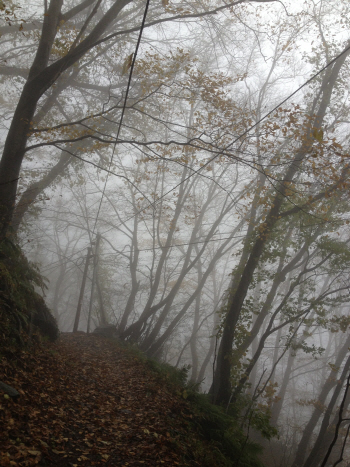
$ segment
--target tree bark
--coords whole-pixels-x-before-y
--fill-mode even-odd
[[[211,390],[213,401],[220,404],[227,404],[230,399],[232,390],[231,389],[230,374],[231,370],[231,355],[234,338],[235,328],[239,318],[247,293],[265,246],[268,241],[272,231],[281,216],[281,210],[289,185],[293,180],[299,169],[305,157],[311,149],[313,140],[312,141],[311,129],[307,129],[305,135],[304,140],[300,149],[296,154],[291,163],[287,169],[283,178],[280,182],[265,221],[257,229],[258,235],[253,245],[248,259],[237,284],[233,284],[234,292],[230,301],[230,305],[225,318],[213,384]],[[313,120],[312,128],[320,129],[330,102],[332,91],[338,77],[340,69],[350,52],[348,51],[333,64],[331,73],[322,83],[320,88],[322,93],[317,114]]]
[[[84,40],[60,59],[48,66],[51,49],[55,38],[61,17],[61,11],[63,0],[51,0],[44,22],[37,52],[29,73],[28,79],[24,86],[10,126],[6,140],[0,165],[0,197],[1,201],[0,212],[0,237],[5,237],[10,227],[14,211],[17,189],[21,166],[25,154],[27,141],[29,136],[33,118],[39,100],[46,91],[52,86],[62,73],[68,69],[90,50],[94,47],[96,42],[116,18],[120,12],[132,0],[117,0]]]
[[[320,430],[315,443],[308,457],[303,466],[304,467],[316,467],[323,456],[325,448],[328,448],[327,443],[325,446],[325,439],[330,423],[332,412],[338,399],[344,383],[349,373],[350,365],[350,357],[348,357],[343,369],[342,373],[337,383],[334,391],[323,418]],[[294,463],[293,465],[299,465]]]
[[[337,383],[334,370],[331,370],[327,379],[318,397],[318,400],[312,415],[304,429],[303,434],[298,446],[292,466],[293,467],[301,467],[305,458],[310,441],[317,423],[323,413],[322,409],[329,393]],[[350,337],[349,335],[344,344],[339,352],[335,362],[335,367],[340,367],[346,356],[350,343]]]

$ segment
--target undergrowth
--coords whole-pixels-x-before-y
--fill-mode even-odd
[[[144,361],[146,366],[156,373],[160,382],[172,388],[176,394],[187,401],[193,416],[191,422],[193,430],[198,433],[199,437],[191,441],[191,455],[187,452],[184,456],[183,465],[191,465],[190,455],[194,461],[199,462],[202,467],[264,467],[259,458],[263,448],[256,443],[251,442],[248,436],[241,427],[237,417],[225,413],[224,408],[211,404],[209,395],[199,393],[198,386],[188,381],[188,366],[178,369],[166,363],[162,363],[153,359],[148,358],[134,347],[128,346],[130,351],[136,356]]]
[[[44,280],[38,269],[33,263],[29,262],[19,247],[13,243],[10,239],[5,238],[0,243],[0,339],[3,348],[22,347],[28,343],[31,334],[37,327],[41,330],[43,334],[52,339],[56,338],[58,334],[57,324],[46,306],[42,297],[36,292],[35,288],[43,290],[45,286]]]

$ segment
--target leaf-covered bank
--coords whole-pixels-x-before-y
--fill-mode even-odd
[[[166,371],[166,367],[150,362],[114,341],[78,333],[61,335],[58,341],[32,350],[23,350],[17,355],[2,351],[0,363],[0,380],[15,388],[21,396],[13,399],[0,389],[0,423],[3,428],[0,437],[1,466],[8,466],[119,466],[154,466],[158,465],[175,466],[260,466],[255,456],[258,448],[248,443],[232,420],[218,408],[212,406],[203,398],[187,387],[181,386],[183,372]]]

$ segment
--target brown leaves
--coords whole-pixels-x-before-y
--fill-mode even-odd
[[[322,142],[324,134],[322,129],[320,129],[314,128],[312,134],[314,138],[314,139],[318,141],[318,142]]]
[[[23,352],[15,365],[12,360],[4,358],[0,361],[1,378],[20,392],[18,402],[0,396],[0,425],[5,428],[0,435],[0,466],[29,466],[42,465],[60,467],[71,465],[82,466],[123,465],[168,466],[187,465],[183,461],[184,455],[191,456],[192,447],[187,444],[197,436],[186,431],[192,415],[182,393],[178,397],[170,390],[140,361],[128,355],[125,350],[102,338],[71,334],[62,336],[59,342],[33,354]],[[190,465],[200,465],[193,461]]]
[[[122,70],[122,75],[125,75],[131,67],[133,59],[133,55],[134,55],[133,53],[129,55],[124,62]]]

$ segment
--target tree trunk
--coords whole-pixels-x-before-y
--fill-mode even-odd
[[[327,379],[319,395],[317,403],[310,419],[304,429],[302,437],[298,445],[298,447],[292,467],[301,467],[305,458],[310,441],[318,421],[322,415],[325,402],[329,393],[337,383],[334,370],[331,370]],[[335,362],[335,367],[340,367],[346,356],[350,343],[350,336],[349,336],[339,352]]]
[[[61,12],[63,0],[51,0],[44,18],[43,28],[36,55],[32,64],[27,81],[24,86],[7,135],[0,165],[0,197],[1,201],[0,212],[0,237],[6,236],[11,225],[13,216],[20,170],[25,153],[33,119],[38,102],[43,95],[57,80],[63,73],[94,47],[96,42],[115,19],[119,13],[132,0],[117,0],[84,40],[60,59],[48,66],[51,49],[62,17]]]
[[[281,209],[289,186],[292,182],[300,167],[305,157],[311,149],[313,140],[310,129],[306,129],[305,136],[301,147],[294,157],[278,187],[265,221],[256,229],[258,233],[257,238],[253,245],[248,259],[244,267],[238,283],[232,286],[234,290],[224,322],[223,331],[211,392],[215,403],[223,404],[227,404],[231,396],[231,383],[230,379],[231,365],[231,355],[234,338],[235,328],[239,318],[245,298],[262,254],[265,246],[268,241],[272,231],[282,214]],[[344,62],[350,51],[346,51],[333,65],[331,74],[322,82],[321,87],[322,98],[320,100],[319,109],[316,116],[313,120],[311,128],[320,129],[330,102],[332,91],[337,79],[340,69]]]
[[[303,466],[304,467],[316,467],[323,456],[324,448],[328,448],[327,444],[325,447],[325,438],[327,434],[327,431],[330,425],[331,415],[343,387],[344,382],[348,375],[350,367],[350,357],[348,357],[343,369],[342,373],[337,383],[334,391],[330,401],[326,409],[322,422],[320,430],[315,443],[308,457]],[[307,433],[308,437],[310,437],[312,433]],[[293,466],[299,465],[294,463]]]

